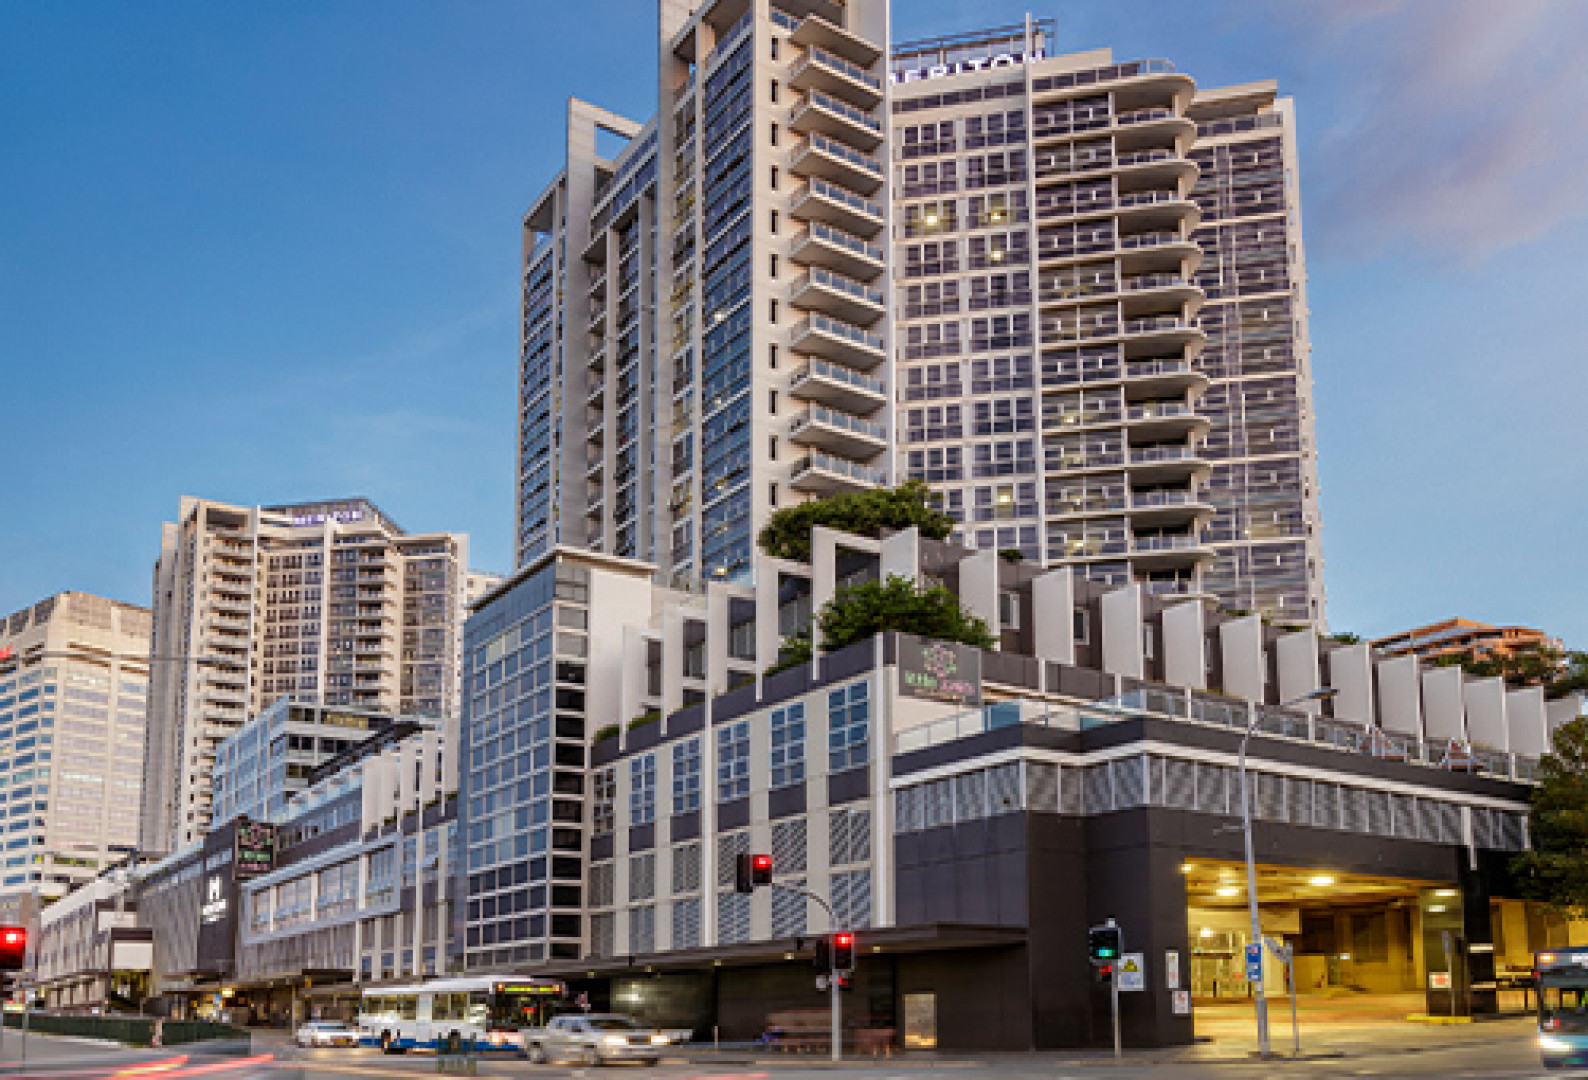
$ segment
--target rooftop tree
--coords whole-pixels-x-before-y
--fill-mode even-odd
[[[912,479],[897,487],[847,493],[786,507],[773,513],[759,534],[759,545],[764,552],[772,556],[807,563],[811,558],[810,536],[813,526],[823,526],[862,536],[878,538],[884,529],[903,530],[916,525],[923,536],[936,540],[947,539],[956,524],[955,519],[937,507],[937,496],[922,481]]]

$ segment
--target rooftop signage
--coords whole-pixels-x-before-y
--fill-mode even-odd
[[[274,825],[263,822],[254,822],[243,817],[237,822],[234,871],[237,878],[251,878],[274,870],[276,834]]]
[[[981,651],[965,644],[938,641],[902,634],[898,638],[898,662],[901,695],[964,705],[978,704],[981,696]]]
[[[890,83],[898,84],[1008,67],[1013,68],[1029,62],[1046,58],[1045,48],[1034,49],[959,60],[922,67],[892,71],[889,75]]]

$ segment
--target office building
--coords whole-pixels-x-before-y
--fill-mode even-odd
[[[319,765],[276,822],[248,822],[235,817],[161,861],[141,864],[131,870],[128,901],[156,945],[146,978],[146,1010],[156,1015],[292,1027],[312,1017],[354,1019],[361,981],[404,979],[410,981],[439,974],[449,952],[453,882],[458,878],[455,814],[458,777],[452,747],[439,731],[397,723]],[[51,1000],[64,1006],[86,1000],[67,996],[80,977],[50,988]]]
[[[210,776],[218,743],[283,695],[301,703],[414,716],[456,716],[459,701],[458,668],[462,623],[471,588],[486,585],[491,577],[467,572],[468,536],[451,532],[408,533],[364,498],[252,508],[184,496],[177,522],[165,524],[154,576],[153,654],[161,658],[152,667],[145,774],[149,782],[142,813],[140,846],[152,853],[176,851],[203,834],[211,818]]]
[[[897,426],[900,473],[932,483],[974,547],[1019,551],[1034,562],[1074,565],[1088,580],[1169,595],[1211,595],[1223,607],[1321,626],[1322,592],[1309,358],[1292,112],[1269,85],[1203,91],[1165,60],[1114,62],[1108,50],[1048,56],[1053,27],[1040,19],[1032,24],[898,45],[891,58],[899,404]]]
[[[426,726],[445,730],[448,725],[432,718],[417,722],[374,712],[301,703],[283,696],[222,741],[217,747],[212,777],[212,828],[240,816],[256,821],[279,822],[294,796],[308,787],[310,777],[326,762],[395,727],[410,732]]]
[[[654,563],[676,581],[741,580],[749,574],[753,537],[772,509],[814,495],[874,486],[887,478],[886,196],[881,113],[886,12],[884,0],[759,2],[720,0],[698,6],[660,2],[658,113],[647,123],[632,122],[577,101],[570,103],[566,166],[525,215],[517,559],[521,565],[563,543]],[[597,152],[602,133],[624,143],[609,161]]]
[[[97,876],[100,870],[135,850],[138,842],[137,806],[145,783],[141,774],[150,645],[149,609],[79,592],[63,592],[0,619],[0,805],[7,808],[0,896],[31,895],[27,913]]]

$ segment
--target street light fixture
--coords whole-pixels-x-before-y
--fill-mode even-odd
[[[1240,742],[1238,764],[1241,810],[1247,880],[1247,894],[1250,922],[1249,944],[1258,945],[1260,962],[1263,939],[1260,926],[1248,779],[1246,765],[1248,742],[1262,716],[1255,706]],[[1260,1057],[1267,1058],[1271,1055],[1264,983],[1260,974],[1253,987],[1253,993]],[[1333,697],[1339,692],[1333,687],[1321,687],[1280,703],[1279,707],[1284,708]]]

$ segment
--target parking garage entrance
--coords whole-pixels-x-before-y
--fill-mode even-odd
[[[1266,866],[1257,869],[1262,936],[1293,949],[1296,990],[1304,1025],[1404,1023],[1408,1015],[1523,1010],[1532,949],[1550,938],[1547,916],[1535,906],[1512,900],[1489,900],[1489,919],[1475,927],[1465,911],[1462,891],[1455,881],[1430,881],[1340,872],[1327,868]],[[1216,1037],[1226,1024],[1250,1028],[1253,987],[1245,976],[1244,949],[1251,937],[1244,864],[1236,862],[1200,861],[1184,864],[1190,953],[1187,974],[1198,1035]],[[1272,951],[1265,948],[1263,975],[1270,999],[1271,1016],[1281,1017],[1289,991],[1285,967]]]

